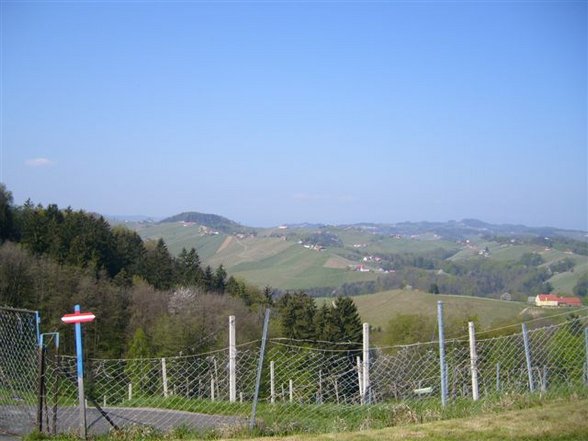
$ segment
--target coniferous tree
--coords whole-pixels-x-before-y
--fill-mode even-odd
[[[348,342],[361,344],[362,340],[363,326],[358,312],[353,300],[349,297],[337,297],[335,301],[330,305],[324,304],[319,310],[316,316],[316,326],[317,334],[320,340],[339,343]]]
[[[223,294],[225,290],[227,273],[224,268],[222,264],[217,268],[214,274],[212,283],[212,287],[214,291],[218,293]]]
[[[0,244],[6,240],[13,239],[15,234],[14,216],[12,204],[13,200],[12,194],[6,188],[4,184],[0,183]]]
[[[135,232],[123,227],[118,226],[113,228],[114,252],[115,258],[120,269],[116,276],[127,285],[130,285],[132,281],[132,276],[140,273],[140,265],[146,250],[143,241],[139,235]]]
[[[362,339],[363,327],[361,319],[352,298],[348,297],[338,297],[334,303],[332,311],[332,317],[337,333],[336,337],[338,341],[354,342],[361,343]]]
[[[213,289],[213,281],[214,277],[213,275],[212,268],[208,265],[207,265],[204,271],[203,275],[202,284],[203,288],[207,291],[212,291]]]
[[[184,247],[176,259],[177,273],[177,282],[184,286],[201,286],[203,281],[203,273],[199,256],[194,248],[191,248],[188,252]]]
[[[288,293],[281,298],[278,306],[280,311],[283,333],[287,338],[296,339],[316,339],[314,322],[316,310],[316,306],[314,300],[304,292],[298,292],[294,294]]]
[[[170,289],[173,285],[174,281],[173,260],[163,239],[159,239],[155,244],[149,244],[144,255],[141,267],[141,276],[157,289],[164,290]]]

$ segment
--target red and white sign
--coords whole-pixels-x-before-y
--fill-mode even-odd
[[[95,315],[90,312],[75,312],[77,313],[68,314],[64,315],[61,319],[65,324],[70,324],[89,322],[93,321],[95,319]]]

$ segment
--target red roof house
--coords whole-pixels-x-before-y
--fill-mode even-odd
[[[560,297],[558,301],[559,305],[568,306],[575,306],[579,307],[583,305],[580,298],[576,297]]]
[[[535,303],[538,306],[572,306],[577,307],[582,306],[581,298],[575,297],[562,297],[552,294],[540,294],[536,296]]]

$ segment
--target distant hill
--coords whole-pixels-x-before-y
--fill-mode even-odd
[[[535,237],[540,238],[558,236],[587,241],[588,237],[587,232],[583,231],[562,229],[554,227],[530,227],[522,225],[502,224],[492,224],[476,219],[464,219],[460,221],[453,220],[445,222],[405,222],[390,224],[364,223],[343,225],[339,226],[362,230],[380,234],[397,234],[405,236],[413,236],[433,233],[446,240],[462,240],[481,235],[492,236],[519,237]]]
[[[243,232],[251,229],[252,228],[245,227],[238,223],[222,216],[197,212],[184,212],[164,219],[159,222],[160,224],[181,222],[197,224],[203,226],[222,232],[228,233],[239,232]]]
[[[473,219],[443,222],[407,222],[392,224],[360,223],[347,225],[303,224],[286,224],[270,228],[252,228],[218,215],[193,212],[184,212],[155,223],[126,224],[146,239],[163,238],[172,254],[194,247],[205,264],[215,267],[222,264],[229,273],[259,286],[269,285],[282,290],[303,289],[315,296],[327,295],[333,292],[354,295],[407,285],[426,290],[436,283],[443,293],[480,295],[479,285],[465,286],[476,281],[468,277],[480,262],[476,280],[491,277],[497,280],[529,253],[538,254],[538,266],[526,268],[517,278],[484,290],[485,294],[496,298],[508,291],[522,299],[529,292],[539,289],[541,281],[548,281],[556,292],[571,294],[579,278],[588,272],[588,237],[586,232],[547,227],[540,228],[517,225],[495,225]]]
[[[143,215],[105,215],[105,217],[109,223],[113,225],[118,224],[132,223],[147,222],[155,223],[160,219],[149,216]]]

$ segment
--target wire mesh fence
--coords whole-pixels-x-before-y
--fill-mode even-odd
[[[524,327],[510,335],[474,341],[466,338],[390,347],[362,347],[362,343],[342,343],[269,339],[264,354],[259,386],[259,400],[256,404],[256,424],[264,433],[329,432],[385,427],[404,422],[417,422],[428,412],[433,416],[442,406],[442,379],[445,374],[445,398],[448,403],[530,392],[584,391],[588,389],[588,317],[571,317],[561,324],[529,330]],[[228,435],[247,427],[251,417],[256,387],[257,367],[262,354],[260,340],[238,346],[198,355],[158,358],[128,359],[89,359],[86,364],[87,427],[89,433],[103,433],[115,427],[152,427],[163,432],[180,428],[198,431],[219,430]],[[14,327],[31,327],[30,321],[3,319],[4,310],[0,312],[0,335],[1,339],[11,338],[19,342],[9,351],[1,344],[2,396],[28,397],[26,417],[34,421],[36,402],[42,407],[40,424],[44,431],[56,433],[76,432],[80,425],[75,357],[58,355],[57,345],[46,344],[44,384],[39,397],[35,386],[38,369],[34,326],[25,333],[15,333]],[[7,419],[6,409],[15,403],[3,401],[0,418]],[[6,382],[4,371],[9,369],[12,378]]]
[[[115,428],[123,428],[131,426],[148,426],[164,432],[180,427],[195,431],[218,430],[241,427],[245,424],[250,413],[254,389],[256,365],[260,353],[254,342],[239,346],[236,355],[236,399],[230,400],[229,350],[225,349],[200,355],[142,359],[89,359],[85,367],[85,388],[88,410],[87,423],[88,433],[103,433]],[[80,426],[77,399],[76,357],[61,356],[49,361],[46,376],[47,390],[58,392],[54,395],[48,396],[49,420],[47,431],[60,433],[76,431]],[[57,418],[53,417],[53,408],[57,413]]]
[[[369,381],[365,384],[364,362],[361,349],[352,346],[338,349],[326,349],[322,343],[270,340],[265,392],[262,398],[268,407],[263,415],[271,425],[280,422],[300,430],[335,431],[343,427],[347,430],[369,427],[384,427],[406,421],[417,421],[417,416],[411,409],[428,406],[432,409],[441,407],[441,362],[439,341],[383,348],[369,348]],[[525,345],[523,331],[509,336],[478,340],[472,354],[468,338],[445,341],[445,366],[448,402],[472,398],[476,389],[476,399],[491,398],[500,394],[514,394],[536,392],[580,391],[588,387],[588,329],[588,317],[570,319],[562,324],[527,331],[528,346]]]
[[[33,425],[37,418],[38,375],[37,371],[38,361],[38,314],[33,311],[20,310],[0,307],[0,434],[21,434]]]

